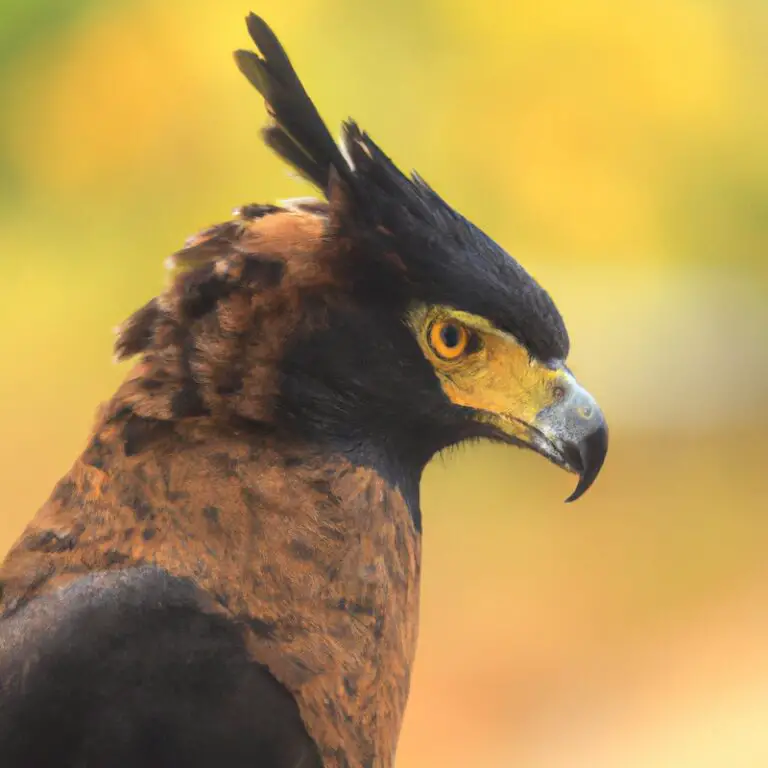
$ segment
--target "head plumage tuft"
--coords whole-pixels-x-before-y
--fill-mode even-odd
[[[263,19],[252,13],[246,19],[248,31],[259,52],[237,50],[233,56],[239,69],[264,98],[273,122],[263,130],[263,137],[268,146],[312,183],[328,194],[331,168],[335,169],[341,179],[350,184],[354,183],[352,171],[299,79],[285,51],[272,30]]]

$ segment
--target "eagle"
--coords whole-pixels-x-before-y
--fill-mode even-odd
[[[417,640],[422,523],[419,494],[421,472],[434,454],[465,440],[486,439],[532,450],[579,477],[570,502],[590,488],[607,456],[608,432],[601,409],[568,368],[569,337],[552,298],[506,251],[449,205],[419,175],[406,176],[353,120],[344,123],[339,144],[332,138],[271,28],[251,13],[246,26],[259,52],[236,51],[237,67],[264,98],[271,120],[262,133],[267,145],[322,192],[322,198],[243,206],[228,220],[192,237],[172,258],[169,285],[118,328],[116,357],[135,362],[114,396],[101,406],[85,448],[17,541],[0,568],[0,752],[3,768],[321,768],[390,768],[394,762]]]

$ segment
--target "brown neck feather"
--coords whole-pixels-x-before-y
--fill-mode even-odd
[[[36,595],[62,585],[86,573],[152,563],[201,585],[219,609],[244,625],[255,660],[267,665],[277,679],[295,694],[309,731],[331,766],[343,764],[389,766],[406,699],[417,628],[420,539],[402,496],[372,470],[347,463],[343,458],[308,452],[306,446],[275,443],[275,437],[232,428],[227,431],[208,417],[142,425],[126,408],[107,408],[89,444],[10,553],[0,573],[5,588],[1,608],[10,613]],[[345,716],[327,718],[328,701]]]

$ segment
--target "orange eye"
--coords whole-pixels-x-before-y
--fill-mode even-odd
[[[429,327],[428,338],[429,344],[437,356],[445,360],[456,360],[466,351],[470,341],[470,333],[461,323],[451,320],[436,321]]]

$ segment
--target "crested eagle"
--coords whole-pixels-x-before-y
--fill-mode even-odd
[[[567,367],[569,340],[562,317],[547,292],[501,247],[451,207],[418,176],[405,176],[355,121],[344,123],[340,145],[333,140],[275,36],[263,19],[251,14],[246,23],[259,52],[237,51],[237,66],[264,98],[271,120],[263,133],[267,145],[320,189],[324,199],[242,206],[230,220],[202,231],[173,256],[174,274],[167,289],[132,315],[117,333],[116,355],[136,363],[114,396],[101,408],[85,449],[28,526],[0,568],[0,758],[4,768],[321,768],[388,768],[393,765],[417,638],[421,536],[419,487],[422,470],[436,452],[467,439],[484,438],[530,449],[579,477],[571,501],[591,487],[607,453],[607,430],[600,408]]]

